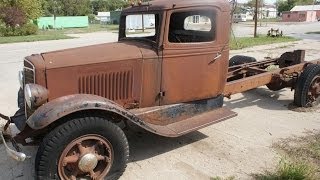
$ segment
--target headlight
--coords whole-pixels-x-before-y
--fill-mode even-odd
[[[26,104],[27,102],[28,107],[32,108],[37,107],[43,104],[47,101],[48,97],[48,90],[42,86],[35,84],[26,84],[24,89]]]
[[[24,81],[24,77],[22,76],[24,76],[23,73],[24,75],[23,71],[19,71],[18,77],[19,79],[20,87],[23,88]]]

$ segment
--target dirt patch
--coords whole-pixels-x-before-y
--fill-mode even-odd
[[[320,113],[320,105],[313,107],[306,108],[302,107],[299,107],[294,104],[295,103],[291,103],[288,105],[288,109],[295,112],[313,112]]]
[[[284,139],[273,145],[273,147],[277,149],[281,153],[291,158],[292,158],[308,162],[317,167],[318,170],[320,170],[320,131],[308,131],[306,136],[300,137],[295,137]]]
[[[306,132],[306,136],[300,137],[296,137],[296,136],[280,140],[279,142],[275,143],[272,147],[278,151],[282,158],[276,167],[271,171],[265,171],[262,173],[256,174],[252,174],[252,177],[257,180],[285,180],[289,179],[296,180],[306,180],[304,179],[313,180],[320,179],[320,130],[316,131],[310,131]]]

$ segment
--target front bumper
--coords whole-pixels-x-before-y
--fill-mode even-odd
[[[12,130],[15,125],[11,123],[11,118],[0,113],[0,119],[3,119],[7,121],[6,125],[5,125],[3,130],[0,130],[0,137],[3,142],[4,145],[6,149],[6,151],[8,155],[9,156],[15,160],[20,161],[24,161],[24,160],[29,157],[24,153],[22,151],[21,153],[17,145],[12,137]],[[16,150],[11,149],[6,142],[4,135],[12,142],[13,148],[14,146]]]

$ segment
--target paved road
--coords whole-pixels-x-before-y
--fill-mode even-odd
[[[71,35],[73,36],[80,37],[75,39],[61,40],[50,41],[30,42],[24,43],[4,44],[0,44],[0,71],[1,83],[0,84],[1,94],[6,95],[1,98],[0,105],[1,112],[8,113],[12,114],[15,110],[16,106],[8,106],[7,103],[15,103],[15,99],[16,93],[11,93],[19,88],[18,79],[18,70],[22,70],[22,62],[24,57],[33,54],[49,51],[59,50],[61,49],[78,47],[101,43],[112,42],[117,40],[117,33],[101,32],[96,33],[89,34]]]
[[[309,32],[320,31],[320,22],[315,22],[309,23],[303,22],[299,23],[277,22],[279,23],[271,22],[263,22],[260,27],[260,23],[259,22],[258,30],[258,34],[262,34],[266,35],[267,33],[271,28],[276,29],[282,30],[285,36],[286,35],[304,39],[311,39],[316,40],[314,39],[320,40],[320,35],[312,35],[306,34],[304,33]],[[253,36],[254,25],[253,22],[242,22],[244,23],[233,24],[233,30],[236,37],[247,36]]]
[[[163,138],[138,129],[127,133],[131,152],[130,162],[122,179],[166,179],[170,178],[179,179],[208,179],[214,176],[234,176],[238,179],[249,179],[251,173],[258,173],[278,163],[278,155],[270,148],[271,144],[279,139],[295,135],[303,135],[306,130],[320,130],[319,111],[315,110],[311,112],[304,113],[288,110],[288,106],[292,101],[293,96],[291,90],[283,90],[279,92],[272,92],[264,88],[259,88],[251,91],[233,96],[232,100],[227,100],[225,104],[240,115],[234,118],[179,138]],[[116,41],[116,34],[103,32],[102,33],[84,34],[78,39],[43,42],[8,44],[0,46],[0,111],[9,114],[15,113],[16,108],[16,92],[18,88],[17,73],[21,66],[22,58],[32,53],[93,44],[112,41]],[[248,54],[260,58],[277,56],[282,52],[295,49],[307,49],[307,59],[311,60],[320,56],[320,41],[305,40],[300,42],[288,43],[250,48],[239,51],[232,51],[231,54]],[[24,150],[34,158],[18,164],[6,156],[2,144],[0,150],[0,180],[5,179],[34,179],[33,164],[36,147],[24,147]]]

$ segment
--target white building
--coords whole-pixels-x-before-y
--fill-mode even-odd
[[[142,15],[140,14],[138,15],[128,15],[126,18],[126,29],[129,30],[142,30],[143,26],[144,28],[145,29],[151,29],[155,27],[155,15],[153,14],[144,14],[142,18]],[[143,19],[143,22],[142,20]]]
[[[96,20],[99,20],[101,22],[110,22],[110,12],[98,12],[98,15],[96,16]]]
[[[277,16],[277,11],[276,6],[272,5],[265,5],[260,9],[260,13],[262,13],[261,16],[263,18],[276,18]]]

